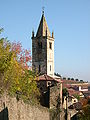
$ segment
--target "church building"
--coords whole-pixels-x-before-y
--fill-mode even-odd
[[[44,74],[45,74],[49,75],[53,77],[54,75],[54,38],[53,31],[51,36],[46,20],[44,15],[44,11],[43,10],[41,19],[36,35],[35,35],[33,30],[32,35],[32,69],[34,70],[41,75]]]
[[[55,76],[54,73],[54,36],[52,31],[52,35],[50,32],[44,15],[44,11],[43,10],[42,15],[38,29],[36,35],[33,30],[32,33],[32,70],[34,70],[39,75],[38,78],[37,84],[39,89],[40,89],[41,96],[40,101],[41,104],[46,107],[51,108],[59,106],[60,108],[60,104],[62,101],[62,86],[60,77]],[[58,101],[60,102],[57,102]]]

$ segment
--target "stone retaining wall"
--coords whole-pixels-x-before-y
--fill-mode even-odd
[[[26,104],[22,101],[21,100],[19,101],[16,100],[16,98],[13,98],[9,96],[5,96],[5,95],[1,97],[0,98],[0,120],[49,120],[49,114],[48,109],[40,107],[41,108],[34,106],[33,106]]]

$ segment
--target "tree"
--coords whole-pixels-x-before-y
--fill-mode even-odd
[[[3,28],[0,28],[0,35],[3,30]]]
[[[66,77],[63,77],[63,80],[66,80]]]
[[[80,80],[80,82],[85,82],[82,80]]]
[[[3,38],[0,38],[0,90],[1,94],[3,92],[7,92],[12,95],[16,95],[18,94],[20,98],[24,99],[25,100],[36,100],[39,94],[39,89],[38,91],[37,85],[35,80],[36,78],[36,74],[30,70],[31,64],[31,57],[30,50],[26,50],[22,48],[21,44],[19,42],[17,43],[10,43],[7,39]],[[4,29],[0,29],[0,34],[1,32]]]
[[[76,100],[80,100],[80,96],[77,94],[72,95],[76,98],[78,99]]]
[[[84,106],[82,110],[83,110],[83,114],[85,115],[83,115],[84,119],[85,120],[90,120],[90,105],[86,104],[88,105]]]
[[[76,79],[74,80],[78,81],[80,80]]]
[[[74,81],[74,78],[72,78],[70,79]]]
[[[70,80],[70,78],[67,79]]]
[[[78,119],[79,120],[90,120],[90,103],[89,102],[90,98],[86,98],[88,99],[82,99],[81,104],[82,102],[82,110],[77,113],[76,116],[76,120]]]
[[[82,111],[77,114],[78,118],[78,120],[90,120],[90,105],[87,104],[87,105],[82,108]]]
[[[63,88],[62,93],[63,93],[63,97],[64,96],[68,95],[68,91],[67,88]]]

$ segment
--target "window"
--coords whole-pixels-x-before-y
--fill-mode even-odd
[[[50,72],[51,70],[51,64],[50,66]]]
[[[52,49],[52,44],[53,43],[49,42],[49,48]]]
[[[39,48],[42,49],[42,42],[39,41],[38,44]]]
[[[51,86],[51,81],[47,81],[47,87]]]

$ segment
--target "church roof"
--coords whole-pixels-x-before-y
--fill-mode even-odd
[[[46,74],[42,74],[44,75],[40,75],[38,78],[38,80],[42,81],[43,80],[47,81],[50,80],[48,81],[56,80],[54,78]]]
[[[37,37],[44,36],[48,35],[46,36],[50,36],[50,32],[45,18],[44,14],[43,12],[41,19],[38,29],[36,36]]]
[[[46,74],[45,74],[38,76],[36,79],[40,81],[52,81],[61,82],[61,80],[59,79],[55,79],[55,78],[50,76]]]

